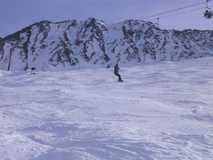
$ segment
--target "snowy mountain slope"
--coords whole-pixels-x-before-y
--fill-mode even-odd
[[[107,30],[104,25],[100,22],[98,22],[94,19],[89,19],[83,22],[78,22],[75,20],[56,23],[52,23],[47,21],[43,21],[32,25],[16,33],[5,38],[4,40],[12,45],[12,48],[17,48],[20,50],[17,52],[12,52],[18,55],[22,62],[16,58],[12,58],[11,66],[8,70],[17,70],[17,66],[21,66],[22,70],[27,70],[28,68],[35,67],[39,70],[45,70],[57,67],[58,68],[68,68],[80,63],[82,58],[82,62],[99,63],[103,63],[109,59],[106,54],[105,48],[105,44],[103,36],[103,32]],[[5,57],[8,55],[5,53]]]
[[[213,97],[213,58],[202,58],[197,60],[191,60],[179,62],[169,62],[153,65],[138,66],[122,68],[122,73],[125,83],[117,83],[111,69],[89,69],[75,70],[56,73],[52,72],[38,73],[33,75],[9,73],[4,71],[0,71],[0,150],[1,160],[68,160],[72,159],[81,160],[195,160],[213,160]]]
[[[213,56],[213,31],[209,31],[187,30],[183,31],[169,30],[162,30],[158,28],[152,23],[139,20],[128,20],[112,25],[107,25],[102,21],[94,18],[90,18],[84,21],[72,20],[54,23],[47,21],[36,23],[4,38],[5,44],[11,45],[6,47],[3,45],[0,46],[0,69],[15,71],[18,70],[26,70],[34,66],[38,70],[59,70],[99,65],[109,67],[119,61],[123,64],[130,63],[142,63],[171,60],[175,61],[183,59],[188,59],[209,56]]]

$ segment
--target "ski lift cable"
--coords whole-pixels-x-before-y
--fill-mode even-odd
[[[202,8],[198,8],[191,10],[182,12],[180,13],[172,14],[163,16],[162,18],[161,16],[161,19],[170,17],[175,16],[186,14],[190,12],[191,13],[199,13],[204,9]],[[155,20],[153,19],[155,18],[151,19],[149,20]],[[213,7],[213,5],[211,6],[209,7]]]
[[[147,19],[155,17],[157,17],[171,13],[177,12],[178,11],[187,9],[193,7],[199,6],[204,4],[204,2],[200,2],[200,3],[193,4],[182,7],[181,7],[174,9],[169,10],[157,13],[150,16],[146,17]]]
[[[188,13],[189,11],[191,13],[196,11],[201,12],[203,9],[203,7],[198,7],[200,8],[195,8],[188,10],[186,10],[179,12],[168,14],[157,17],[158,18],[166,18],[167,17],[179,15]],[[154,20],[157,18],[155,17],[151,18],[150,19],[150,20]],[[211,7],[213,7],[213,5],[208,6]]]
[[[192,5],[187,5],[183,7],[181,7],[174,9],[169,10],[157,13],[147,17],[144,19],[149,19],[164,16],[162,15],[166,15],[172,13],[173,13],[184,10],[195,7],[200,6],[205,4],[205,2],[198,2],[200,3],[190,4]],[[208,2],[210,2],[209,0]]]

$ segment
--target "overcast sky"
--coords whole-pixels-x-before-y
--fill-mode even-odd
[[[206,0],[0,0],[0,36],[3,37],[20,29],[35,22],[43,20],[58,21],[70,19],[85,19],[89,17],[96,17],[103,20],[107,23],[113,23],[118,22],[125,19],[143,19],[148,16],[167,10],[174,9],[184,6],[204,1]],[[204,11],[205,5],[172,14],[167,16],[161,17],[160,24],[161,28],[168,28],[185,29],[183,28],[212,29],[213,31],[213,19],[207,20],[202,17],[202,12]],[[213,3],[210,4],[213,6]]]

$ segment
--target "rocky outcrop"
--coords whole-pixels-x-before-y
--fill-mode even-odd
[[[153,23],[139,20],[128,20],[112,25],[107,25],[102,21],[94,18],[90,18],[84,21],[72,20],[54,23],[47,21],[36,23],[6,37],[2,40],[0,39],[0,69],[15,71],[18,70],[26,70],[33,67],[39,70],[59,70],[93,66],[100,66],[109,67],[113,65],[118,61],[123,64],[130,63],[142,63],[162,61],[177,61],[183,59],[197,58],[207,56],[213,56],[213,31],[186,30],[182,31],[170,30],[163,30],[155,26]]]

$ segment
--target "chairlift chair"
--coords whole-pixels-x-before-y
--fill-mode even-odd
[[[213,16],[213,11],[209,6],[209,1],[211,0],[206,0],[206,9],[204,13],[204,17],[208,19],[211,19]]]
[[[212,11],[208,9],[204,12],[204,17],[208,19],[211,19],[213,16],[213,11]]]

